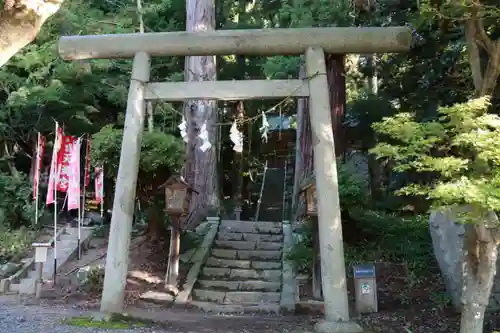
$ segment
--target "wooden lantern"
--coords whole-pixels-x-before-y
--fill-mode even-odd
[[[306,215],[311,216],[317,216],[317,194],[316,185],[315,183],[311,183],[302,190],[305,192],[306,202]]]
[[[172,176],[161,186],[165,188],[165,196],[166,206],[165,213],[172,215],[178,215],[182,216],[186,215],[188,211],[191,198],[193,192],[198,193],[180,176]]]

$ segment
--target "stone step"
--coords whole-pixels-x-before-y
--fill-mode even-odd
[[[233,241],[241,241],[264,242],[282,242],[283,238],[283,234],[262,234],[250,233],[228,232],[220,232],[216,235],[218,240]]]
[[[259,269],[279,269],[283,266],[281,261],[258,261],[242,260],[224,259],[213,257],[211,257],[207,260],[206,265],[208,267],[219,267],[226,268]]]
[[[256,234],[260,233],[265,234],[282,234],[282,222],[265,222],[257,221],[259,222],[247,221],[222,220],[219,227],[219,233],[226,233],[230,232],[235,233],[252,233]]]
[[[193,289],[193,297],[195,300],[211,302],[221,304],[239,304],[243,305],[248,304],[277,303],[279,303],[281,294],[277,292],[265,292],[243,291],[230,291],[226,292],[222,291],[217,291],[201,289]]]
[[[212,256],[218,258],[228,259],[249,260],[258,261],[281,260],[282,256],[282,251],[250,250],[240,250],[218,249],[212,249]]]
[[[280,305],[276,303],[249,305],[225,304],[217,304],[208,302],[196,301],[191,301],[188,306],[208,313],[238,314],[245,313],[254,313],[273,314],[278,315],[280,312]]]
[[[265,270],[225,268],[215,267],[205,267],[202,271],[202,277],[206,277],[213,280],[219,279],[240,280],[258,280],[280,282],[282,273],[281,270]]]
[[[232,291],[250,291],[273,292],[279,292],[281,289],[281,282],[263,281],[258,280],[238,281],[232,281],[210,280],[198,280],[198,285],[199,289],[211,290]]]
[[[235,241],[215,240],[215,244],[217,248],[225,249],[244,250],[282,250],[282,242],[262,242],[240,241]]]

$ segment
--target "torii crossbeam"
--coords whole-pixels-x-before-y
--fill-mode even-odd
[[[405,52],[410,49],[412,38],[411,29],[404,27],[367,28],[316,28],[248,30],[224,30],[205,32],[174,32],[62,37],[59,43],[59,52],[63,58],[69,60],[107,58],[134,58],[131,80],[128,97],[123,140],[114,199],[103,292],[101,306],[102,312],[118,312],[122,311],[127,272],[128,254],[133,214],[146,99],[180,100],[185,99],[251,99],[289,97],[309,97],[311,123],[314,145],[314,160],[318,199],[318,222],[320,242],[321,268],[326,320],[319,330],[331,332],[337,331],[354,332],[357,328],[348,325],[349,315],[338,190],[337,175],[328,86],[326,72],[324,53],[359,53],[363,54]],[[211,82],[149,83],[150,65],[150,56],[206,56],[231,54],[252,55],[305,55],[308,80],[252,81]]]

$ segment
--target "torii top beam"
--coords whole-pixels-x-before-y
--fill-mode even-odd
[[[220,30],[204,32],[175,32],[119,34],[79,36],[63,36],[59,42],[59,53],[66,60],[109,58],[131,58],[138,52],[145,52],[152,56],[201,56],[237,54],[242,55],[303,55],[309,46],[319,46],[327,53],[345,54],[350,53],[382,53],[405,52],[410,49],[412,38],[411,30],[406,27],[367,27],[363,28],[349,27],[343,28],[333,27],[329,28],[260,29],[248,30]]]

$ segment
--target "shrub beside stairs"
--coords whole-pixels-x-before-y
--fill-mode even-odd
[[[77,256],[78,245],[78,228],[72,227],[66,227],[60,229],[56,235],[57,241],[57,268],[54,264],[54,248],[49,248],[47,252],[47,261],[43,267],[42,278],[44,282],[53,280],[54,273],[66,263]],[[13,294],[34,294],[37,280],[37,275],[34,261],[34,257],[23,259],[23,267],[10,277],[0,281],[0,293]],[[83,248],[90,240],[93,233],[93,228],[85,227],[81,227],[81,243]],[[53,244],[53,240],[50,242]]]

